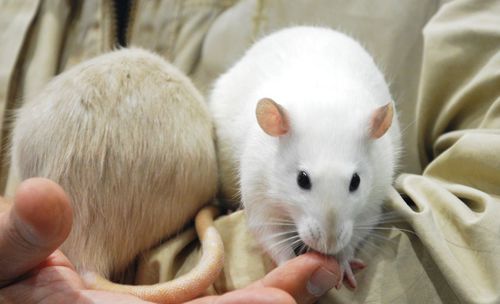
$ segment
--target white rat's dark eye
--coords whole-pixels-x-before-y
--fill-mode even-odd
[[[354,173],[351,180],[349,188],[349,191],[352,192],[356,191],[358,189],[360,182],[360,178],[358,174],[356,173]]]
[[[308,174],[304,171],[300,171],[298,174],[297,179],[297,183],[299,186],[301,188],[305,190],[310,190],[312,185],[311,184]]]

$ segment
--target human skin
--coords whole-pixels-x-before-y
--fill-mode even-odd
[[[13,204],[9,206],[3,198],[0,205],[0,230],[0,299],[1,303],[96,303],[149,303],[129,295],[102,291],[90,290],[86,288],[83,281],[71,263],[58,248],[70,233],[72,222],[72,212],[68,198],[60,186],[49,180],[40,178],[34,178],[25,181],[20,185],[15,195]],[[266,303],[313,303],[323,294],[337,284],[340,277],[340,270],[336,260],[313,253],[309,253],[298,257],[275,269],[260,280],[245,288],[221,295],[198,298],[188,303],[195,304]]]

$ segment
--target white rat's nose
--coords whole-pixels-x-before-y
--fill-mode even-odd
[[[336,236],[335,249],[337,252],[341,250],[347,246],[351,240],[353,232],[353,222],[350,220],[346,220],[348,221],[343,221],[338,225],[337,230]]]
[[[351,220],[343,221],[345,220],[340,221],[336,224],[330,223],[326,226],[322,226],[320,222],[314,218],[310,217],[302,220],[297,226],[299,236],[305,244],[315,250],[324,254],[336,254],[346,247],[352,239],[353,229],[353,223]]]
[[[298,225],[298,233],[303,242],[308,246],[315,250],[327,254],[328,245],[325,237],[325,233],[317,221],[313,219],[307,219],[303,221]]]

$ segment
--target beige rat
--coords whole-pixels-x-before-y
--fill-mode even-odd
[[[186,76],[155,54],[139,49],[124,49],[103,55],[80,64],[53,79],[38,96],[28,101],[17,113],[12,142],[12,160],[19,176],[24,179],[36,176],[45,177],[59,183],[71,198],[74,216],[72,232],[61,248],[80,273],[97,273],[95,288],[113,290],[117,286],[108,284],[101,277],[109,278],[123,271],[138,254],[177,232],[207,203],[215,196],[217,184],[217,167],[211,118],[203,99]],[[203,252],[210,257],[197,274],[214,280],[222,264],[222,245],[216,231],[207,232],[212,214],[205,212],[200,238],[209,237],[213,252]],[[196,287],[189,287],[183,297],[168,296],[169,292],[156,287],[155,291],[143,286],[137,294],[146,299],[163,302],[187,300],[205,290],[211,282],[200,284],[192,279],[181,284],[195,283]]]

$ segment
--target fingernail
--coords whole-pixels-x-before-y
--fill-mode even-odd
[[[319,267],[313,274],[310,278],[307,284],[307,289],[310,294],[316,297],[320,297],[321,296],[332,288],[333,288],[337,280],[337,276],[323,267]]]
[[[11,218],[16,231],[17,231],[18,236],[27,244],[31,245],[32,246],[39,245],[41,241],[40,236],[36,228],[32,226],[32,224],[22,219],[16,214],[14,214]]]

